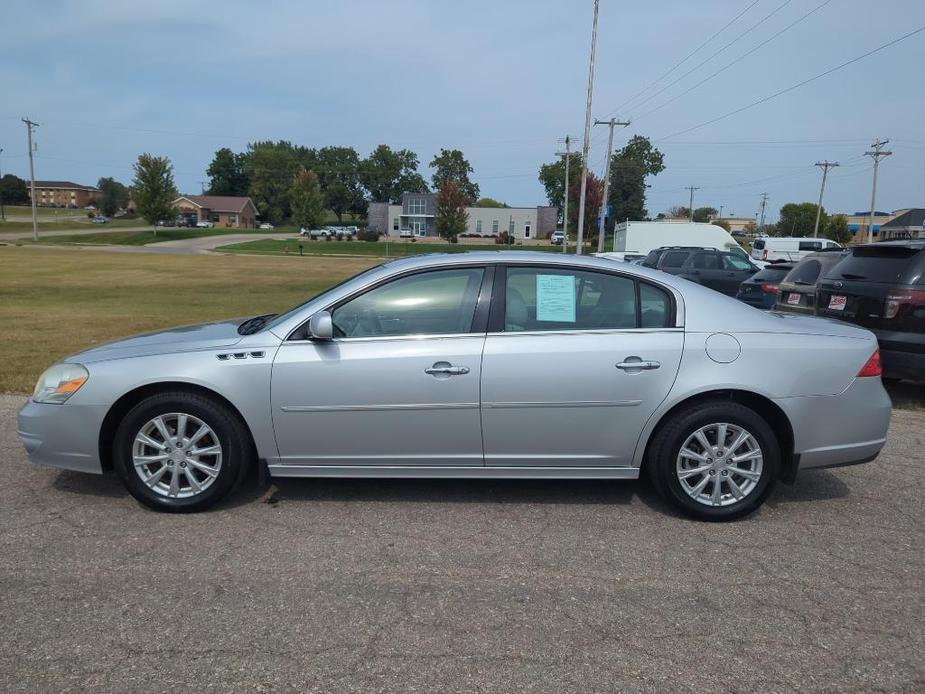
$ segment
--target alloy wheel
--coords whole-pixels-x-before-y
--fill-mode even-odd
[[[741,426],[729,423],[713,423],[699,428],[690,435],[681,447],[676,460],[676,474],[682,488],[692,499],[706,506],[726,506],[734,504],[749,496],[757,487],[761,479],[763,466],[763,452],[754,435]]]
[[[132,453],[134,469],[143,483],[158,495],[170,498],[189,498],[200,494],[212,485],[219,476],[222,465],[222,444],[212,428],[201,419],[187,413],[165,413],[151,419],[141,427],[134,439]]]

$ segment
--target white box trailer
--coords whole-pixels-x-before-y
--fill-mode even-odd
[[[635,253],[646,255],[652,250],[665,246],[696,246],[733,251],[737,249],[747,256],[748,255],[732,236],[721,227],[710,223],[684,222],[646,222],[628,221],[616,225],[612,250],[616,252]]]

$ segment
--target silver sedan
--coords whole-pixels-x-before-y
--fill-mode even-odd
[[[275,477],[417,477],[634,479],[645,473],[664,496],[685,513],[707,520],[729,520],[758,509],[778,480],[792,484],[799,470],[873,461],[884,444],[892,406],[881,382],[877,341],[871,332],[831,320],[763,312],[669,274],[600,259],[527,252],[483,252],[426,256],[393,261],[367,271],[282,314],[187,327],[129,338],[76,353],[45,371],[18,419],[19,435],[32,462],[92,473],[114,468],[137,499],[154,509],[185,512],[205,508],[229,494],[256,465]]]

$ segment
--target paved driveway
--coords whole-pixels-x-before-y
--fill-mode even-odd
[[[565,692],[644,691],[661,692],[924,691],[925,601],[923,531],[925,527],[925,414],[896,412],[886,452],[872,465],[802,474],[797,487],[781,487],[759,514],[735,524],[703,524],[676,517],[639,482],[337,480],[289,481],[240,495],[215,512],[187,516],[155,514],[139,507],[113,479],[30,467],[14,438],[14,411],[23,398],[0,397],[0,692],[66,691]]]

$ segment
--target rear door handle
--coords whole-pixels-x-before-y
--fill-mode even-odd
[[[628,360],[616,364],[616,368],[627,371],[644,370],[652,370],[660,368],[660,362],[649,360]]]
[[[430,375],[463,375],[468,374],[470,370],[469,367],[452,365],[447,362],[438,362],[429,367],[424,369],[424,372]]]

